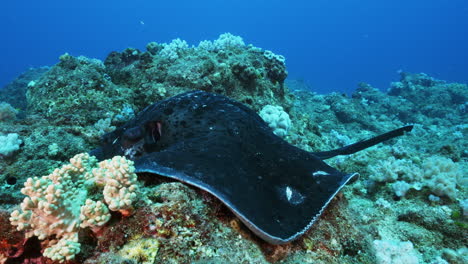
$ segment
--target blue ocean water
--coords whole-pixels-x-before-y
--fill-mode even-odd
[[[143,49],[149,41],[169,42],[176,37],[196,45],[200,40],[217,38],[220,33],[228,32],[242,36],[246,42],[285,56],[290,77],[304,80],[316,91],[323,93],[333,91],[349,92],[355,89],[357,83],[363,81],[385,90],[390,82],[398,79],[397,71],[424,72],[439,79],[468,83],[468,0],[394,0],[390,1],[366,0],[252,0],[244,1],[200,0],[196,1],[186,0],[163,1],[137,0],[64,1],[54,0],[32,1],[16,0],[3,2],[0,11],[0,87],[4,86],[27,68],[55,64],[58,60],[58,56],[66,52],[71,54],[104,59],[109,52],[130,47]]]

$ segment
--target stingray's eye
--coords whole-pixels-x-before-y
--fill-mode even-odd
[[[149,150],[154,148],[156,144],[161,137],[161,122],[157,121],[151,121],[145,124],[145,148]]]
[[[146,133],[145,142],[148,143],[155,143],[160,139],[161,135],[161,122],[157,121],[151,121],[153,122],[148,122],[146,125]]]

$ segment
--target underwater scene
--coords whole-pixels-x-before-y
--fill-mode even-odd
[[[0,264],[44,263],[129,264],[251,264],[324,264],[333,263],[366,264],[468,264],[468,50],[468,38],[461,33],[468,28],[468,4],[455,0],[450,4],[417,0],[402,7],[404,1],[396,0],[391,4],[365,0],[358,5],[353,1],[273,1],[251,0],[251,6],[211,0],[167,3],[139,0],[135,8],[125,1],[91,3],[67,4],[52,0],[20,8],[20,2],[8,3],[1,13],[1,34],[11,38],[3,43],[4,57],[0,82]],[[336,45],[296,43],[315,26],[325,28],[303,38],[304,43],[329,36]],[[54,18],[63,17],[65,25],[87,15],[90,20],[73,26],[56,25]],[[389,42],[387,30],[393,27],[406,44]],[[184,20],[165,22],[149,13],[157,8],[164,19],[186,16]],[[39,34],[34,23],[42,26],[37,45],[24,34]],[[422,20],[433,25],[415,28]],[[242,16],[251,22],[231,22]],[[356,38],[344,32],[355,28]],[[19,24],[18,17],[32,16]],[[283,12],[284,25],[277,21]],[[206,13],[193,15],[193,9]],[[226,18],[217,24],[213,19]],[[128,19],[135,27],[124,24]]]

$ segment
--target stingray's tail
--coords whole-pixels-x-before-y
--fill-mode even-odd
[[[391,131],[367,140],[365,140],[334,150],[319,152],[313,153],[322,160],[334,157],[340,155],[345,155],[352,154],[385,141],[399,136],[404,135],[405,132],[409,132],[413,129],[413,125],[408,125]]]

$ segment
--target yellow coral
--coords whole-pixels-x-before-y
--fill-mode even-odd
[[[157,239],[151,238],[138,238],[131,241],[123,246],[123,247],[118,253],[121,257],[134,260],[138,263],[143,264],[150,264],[154,263],[159,247],[159,243]]]

